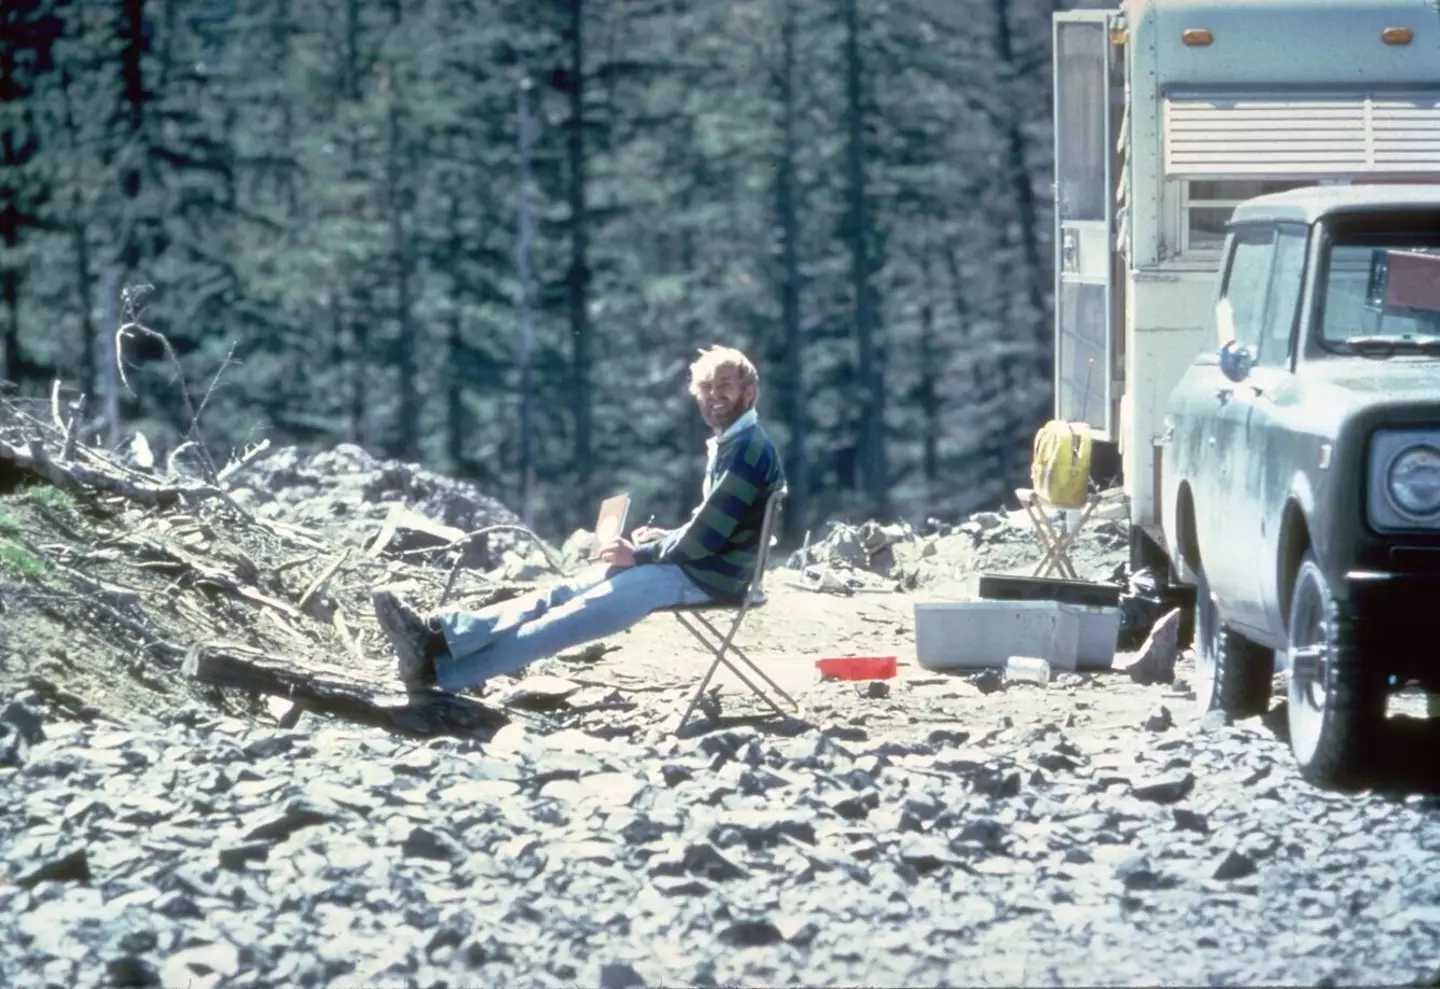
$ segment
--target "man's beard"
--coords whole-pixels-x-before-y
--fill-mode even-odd
[[[725,404],[722,408],[712,409],[706,408],[703,412],[703,417],[711,428],[717,432],[722,432],[730,426],[744,414],[743,402],[737,402],[732,404]]]

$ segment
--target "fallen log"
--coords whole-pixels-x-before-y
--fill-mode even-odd
[[[332,667],[298,666],[292,661],[266,655],[239,645],[215,643],[191,647],[181,671],[200,682],[284,698],[303,705],[303,709],[382,728],[416,738],[444,734],[465,735],[492,731],[510,723],[507,714],[465,697],[430,691],[401,695]]]

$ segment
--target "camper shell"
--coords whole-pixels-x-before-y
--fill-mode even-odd
[[[1159,498],[1165,466],[1160,441],[1167,397],[1198,352],[1218,348],[1208,317],[1229,220],[1240,203],[1259,195],[1325,184],[1440,182],[1440,8],[1431,0],[1135,0],[1111,9],[1074,10],[1054,15],[1055,277],[1054,417],[1089,424],[1096,440],[1118,450],[1133,529],[1163,547]]]

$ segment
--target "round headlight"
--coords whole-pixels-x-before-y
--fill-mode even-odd
[[[1440,449],[1427,445],[1416,445],[1407,448],[1391,461],[1387,477],[1389,492],[1397,507],[1414,516],[1427,516],[1440,511]]]

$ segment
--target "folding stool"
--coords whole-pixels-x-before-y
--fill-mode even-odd
[[[765,604],[763,584],[768,564],[775,525],[788,490],[782,486],[767,499],[762,522],[754,574],[740,602],[719,601],[693,606],[680,606],[666,609],[695,637],[713,658],[676,729],[677,734],[685,728],[721,663],[733,671],[748,688],[762,699],[782,718],[788,713],[731,658],[737,659],[788,703],[798,710],[796,702],[749,658],[734,640],[748,612]],[[717,618],[713,623],[706,613],[730,613],[729,627],[723,631],[717,625],[725,625],[724,618]]]

